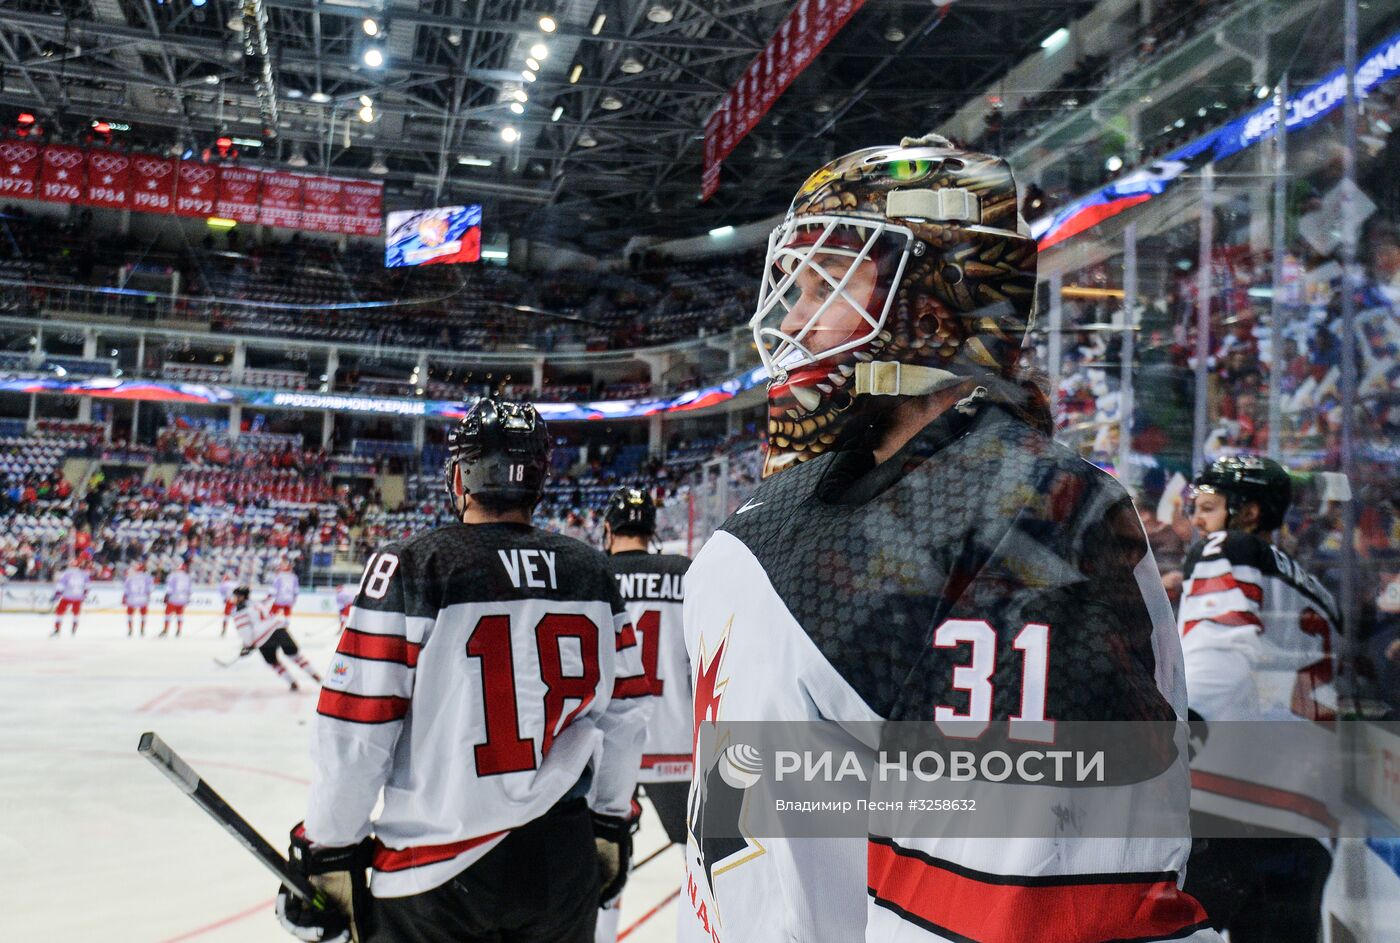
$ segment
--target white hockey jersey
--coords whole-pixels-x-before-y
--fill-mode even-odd
[[[355,844],[371,830],[371,814],[382,790],[384,808],[372,825],[377,842],[371,891],[378,897],[406,896],[439,886],[482,857],[511,830],[537,818],[570,793],[588,794],[594,811],[620,816],[629,812],[651,700],[642,677],[640,653],[604,556],[579,542],[520,524],[447,525],[372,555],[321,692],[313,741],[314,772],[305,824],[308,840],[327,847]]]
[[[153,579],[150,573],[143,571],[131,571],[125,578],[123,584],[123,603],[129,607],[144,607],[148,605],[154,586]]]
[[[972,415],[946,413],[878,468],[868,453],[830,452],[768,478],[702,549],[688,573],[683,623],[694,674],[694,721],[827,721],[891,731],[890,721],[931,723],[947,714],[997,722],[1021,714],[1030,698],[1049,721],[1140,720],[1171,724],[1186,711],[1180,649],[1167,599],[1136,514],[1118,483],[1001,410],[987,405]],[[1180,837],[1142,838],[948,838],[872,834],[866,839],[747,834],[742,794],[722,764],[694,770],[678,939],[685,943],[755,943],[828,941],[886,943],[1160,940],[1218,941],[1199,903],[1180,890],[1188,852],[1185,765],[1178,760],[1164,774],[1182,800],[1169,813]],[[1115,805],[1132,809],[1137,787],[1116,787]]]
[[[1340,798],[1334,773],[1342,765],[1334,730],[1336,715],[1333,644],[1340,614],[1332,594],[1290,556],[1261,537],[1237,531],[1212,532],[1188,553],[1179,616],[1190,708],[1206,722],[1207,737],[1192,763],[1192,808],[1221,817],[1292,833],[1328,837],[1335,832]],[[1283,728],[1266,722],[1305,721]]]
[[[90,575],[88,571],[79,567],[68,567],[61,573],[56,581],[55,594],[62,599],[69,601],[81,601],[85,598],[90,580]]]
[[[244,648],[255,648],[264,644],[275,630],[285,624],[282,618],[271,616],[268,604],[255,605],[251,601],[233,613],[234,624]]]
[[[692,772],[692,715],[690,691],[690,665],[683,634],[682,615],[685,573],[691,563],[685,556],[650,554],[644,551],[629,551],[608,557],[616,576],[619,591],[638,641],[648,693],[656,699],[642,754],[639,783],[688,782]]]
[[[338,612],[353,604],[356,594],[356,588],[348,584],[342,584],[336,588],[335,603]]]
[[[282,606],[290,606],[295,604],[299,593],[299,581],[295,573],[288,571],[279,571],[274,576],[271,582],[270,589],[274,604]]]
[[[189,604],[192,594],[192,581],[188,572],[177,570],[167,576],[165,587],[165,603],[182,606]]]

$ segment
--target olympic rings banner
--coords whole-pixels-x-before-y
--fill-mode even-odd
[[[376,236],[383,233],[383,183],[220,164],[53,144],[44,145],[25,141],[0,141],[0,199],[26,199],[195,217],[221,216],[241,222],[256,223],[313,232]]]

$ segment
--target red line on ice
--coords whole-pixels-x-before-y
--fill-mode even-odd
[[[161,943],[177,943],[194,938],[244,919],[254,914],[272,908],[276,898],[270,898],[236,914],[231,915],[220,920],[197,928],[180,935],[159,942]]]
[[[679,896],[680,892],[679,887],[645,913],[629,926],[618,934],[619,942],[638,929],[641,925],[654,916],[663,908]],[[166,943],[173,943],[173,941],[166,941]]]
[[[166,689],[137,709],[137,713],[148,711],[161,701],[177,690],[177,688],[173,686]]]

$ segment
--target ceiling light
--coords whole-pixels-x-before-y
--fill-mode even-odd
[[[606,13],[599,13],[595,18],[591,26],[591,34],[596,36],[600,34],[606,21]]]
[[[191,0],[192,5],[196,8],[200,8],[204,6],[207,2],[207,0]]]
[[[551,116],[551,121],[557,122],[562,116],[564,112],[564,107],[561,105],[557,105],[554,109]]]
[[[1049,34],[1041,43],[1041,48],[1048,52],[1053,52],[1064,46],[1067,42],[1070,36],[1068,29],[1062,27]]]
[[[647,20],[653,23],[660,24],[664,24],[670,22],[673,18],[674,14],[670,8],[661,4],[656,4],[649,8],[646,14]]]
[[[513,143],[518,140],[519,136],[517,129],[512,126],[506,126],[501,131],[501,138],[507,143]]]
[[[644,71],[644,66],[639,60],[629,55],[627,58],[623,60],[619,67],[622,72],[626,74],[638,74]]]
[[[295,88],[288,88],[285,94],[290,99],[300,99],[304,96],[304,92],[302,90]]]
[[[716,238],[722,238],[733,234],[735,228],[731,225],[725,225],[709,230],[709,236]]]
[[[204,77],[204,81],[206,84],[215,85],[219,83],[221,77],[216,73],[209,73]]]
[[[503,261],[509,259],[509,254],[507,250],[491,249],[482,249],[480,253],[480,257],[486,260]]]
[[[332,99],[330,95],[318,89],[318,90],[310,94],[309,99],[313,102],[323,104],[328,102]]]
[[[294,167],[307,167],[309,162],[302,149],[298,148],[291,155],[287,160],[288,165]]]
[[[1269,97],[1270,91],[1266,86],[1259,86],[1255,93],[1257,98],[1261,100],[1265,99]]]
[[[376,153],[367,170],[371,173],[381,175],[387,174],[389,169],[384,159],[384,155]]]
[[[458,164],[465,166],[488,167],[492,166],[492,160],[485,159],[470,155],[462,155],[457,158]]]
[[[361,121],[367,123],[373,122],[375,117],[372,106],[364,106],[359,109],[358,115]]]
[[[381,28],[374,18],[370,17],[364,19],[362,25],[364,33],[371,37],[377,36]]]
[[[576,63],[571,70],[569,80],[570,84],[576,84],[582,75],[583,71],[583,67],[581,63]]]
[[[229,218],[213,217],[209,217],[206,221],[208,228],[220,231],[227,231],[236,227],[237,221]]]
[[[623,104],[621,100],[612,95],[608,95],[599,101],[599,106],[605,110],[613,111],[621,109]]]
[[[363,62],[368,66],[372,68],[378,68],[382,66],[384,62],[383,52],[377,46],[371,46],[364,51],[363,56]]]
[[[546,15],[540,18],[538,24],[540,29],[546,33],[553,33],[557,28],[557,24],[555,20],[552,16]]]
[[[596,146],[597,140],[588,132],[586,131],[577,138],[577,142],[581,147],[590,148]]]
[[[1123,160],[1119,155],[1114,155],[1109,157],[1105,163],[1105,168],[1111,173],[1115,173],[1122,169],[1123,165]]]
[[[535,72],[539,71],[541,67],[539,62],[535,58],[531,57],[526,59],[526,65],[528,69]]]
[[[528,70],[523,70],[521,74],[523,79],[527,82],[534,82],[537,77],[536,73],[527,69]]]
[[[548,54],[548,47],[542,43],[535,43],[530,50],[530,55],[537,60],[543,60],[547,58]]]
[[[903,41],[906,36],[905,32],[898,26],[892,25],[885,30],[884,37],[888,42],[897,43]]]
[[[829,112],[832,110],[832,106],[830,102],[826,100],[818,100],[813,106],[813,111],[820,114],[824,114]]]
[[[374,101],[367,95],[362,94],[358,100],[362,106],[372,107]]]
[[[528,102],[528,95],[522,88],[513,92],[513,98],[517,101],[523,103]]]
[[[518,102],[513,102],[508,106],[511,112],[518,115],[523,114],[524,108],[522,104]]]
[[[240,11],[231,16],[226,23],[227,28],[231,31],[236,32],[242,32],[243,28],[243,20],[240,8]]]

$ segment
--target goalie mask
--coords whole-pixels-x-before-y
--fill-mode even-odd
[[[1018,215],[1015,181],[1002,158],[958,149],[937,134],[846,154],[812,174],[799,190],[783,223],[771,234],[752,332],[769,377],[768,447],[763,477],[830,451],[847,432],[864,429],[903,397],[927,395],[969,379],[1012,375],[1033,309],[1037,245]]]
[[[532,509],[542,497],[549,468],[551,445],[546,424],[530,403],[508,402],[493,398],[485,398],[478,401],[447,437],[446,486],[454,512],[460,517],[465,509],[465,496],[473,495]],[[461,495],[454,487],[454,479],[460,475]]]

